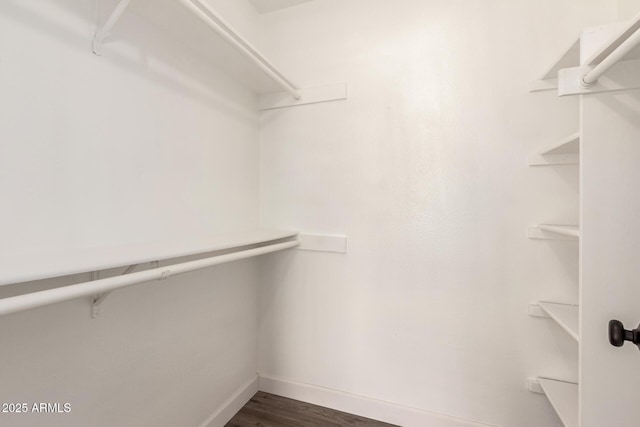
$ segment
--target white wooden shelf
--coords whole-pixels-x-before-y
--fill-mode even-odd
[[[530,227],[528,230],[528,237],[532,239],[557,240],[574,240],[580,238],[580,230],[578,226],[570,225],[541,224],[536,227]]]
[[[579,342],[579,307],[574,305],[550,302],[540,302],[536,305],[540,310],[536,312],[530,308],[529,313],[536,316],[550,317],[553,320],[575,340]]]
[[[580,132],[577,132],[553,144],[542,149],[536,154],[529,158],[529,166],[563,165],[579,164],[580,143],[581,137]]]
[[[62,276],[169,259],[193,255],[241,248],[295,237],[298,233],[294,231],[265,230],[252,231],[205,236],[194,236],[189,239],[175,241],[153,242],[126,246],[99,248],[78,248],[77,250],[52,253],[10,255],[0,258],[0,285],[4,285],[28,281]]]
[[[578,427],[578,392],[579,394],[578,384],[566,382],[545,378],[538,378],[538,381],[544,393],[547,397],[565,427]]]
[[[234,28],[214,9],[204,0],[119,0],[113,11],[103,11],[110,16],[98,23],[98,28],[93,41],[93,50],[96,55],[109,55],[109,37],[112,32],[117,33],[116,25],[129,9],[138,15],[185,45],[197,55],[209,60],[216,68],[261,96],[259,109],[263,110],[342,100],[347,99],[347,85],[343,83],[316,85],[312,87],[301,88],[286,76],[259,50]]]
[[[542,76],[542,77],[531,84],[530,92],[535,92],[553,90],[558,89],[558,73],[562,68],[577,67],[580,63],[580,39],[578,39],[567,49],[563,53]]]
[[[102,12],[103,16],[93,42],[93,49],[96,54],[107,57],[112,54],[110,46],[110,33],[118,37],[120,20],[128,19],[127,15],[134,13],[188,47],[195,54],[208,59],[220,70],[259,94],[283,91],[295,92],[299,88],[278,69],[274,66],[270,60],[255,47],[205,2],[197,0],[119,0],[114,11],[107,9]]]

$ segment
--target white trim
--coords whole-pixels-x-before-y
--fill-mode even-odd
[[[406,427],[486,427],[491,425],[443,415],[411,407],[405,406],[360,395],[347,393],[331,389],[279,378],[261,374],[259,378],[259,390],[270,393],[345,412],[401,426]]]
[[[259,379],[257,375],[255,377],[243,385],[228,399],[210,416],[198,427],[222,427],[232,419],[242,408],[258,391]]]

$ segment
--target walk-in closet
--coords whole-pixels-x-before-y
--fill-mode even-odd
[[[0,427],[639,427],[640,363],[640,0],[0,0]]]

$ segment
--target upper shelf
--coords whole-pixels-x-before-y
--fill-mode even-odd
[[[343,100],[347,99],[347,85],[343,83],[325,84],[312,87],[300,88],[288,78],[254,46],[236,30],[217,12],[203,0],[119,0],[118,4],[96,33],[93,42],[93,52],[101,56],[104,43],[119,20],[129,8],[176,39],[181,41],[197,54],[210,59],[223,72],[261,96],[259,100],[259,109],[264,110]]]
[[[95,34],[93,45],[95,54],[102,55],[103,45],[121,17],[130,9],[177,39],[182,41],[199,54],[212,59],[225,73],[242,82],[258,94],[286,91],[295,99],[300,99],[299,88],[277,68],[255,47],[210,6],[201,0],[119,0],[117,5]]]
[[[534,92],[550,90],[554,90],[558,88],[558,72],[564,68],[575,67],[580,65],[580,51],[581,47],[580,43],[580,39],[578,39],[567,49],[563,53],[542,76],[542,77],[531,84],[530,91]]]
[[[530,166],[579,164],[580,143],[581,137],[580,132],[577,132],[549,146],[542,149],[536,154],[530,157],[529,162]]]
[[[90,249],[80,249],[72,251],[53,253],[4,256],[0,259],[0,285],[57,277],[84,272],[95,271],[180,257],[238,248],[265,243],[277,240],[296,237],[297,232],[291,231],[267,230],[256,230],[247,232],[231,233],[208,236],[198,236],[190,239],[140,244],[125,246]]]

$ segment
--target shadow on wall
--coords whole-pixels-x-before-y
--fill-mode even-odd
[[[211,58],[204,58],[190,47],[169,38],[159,29],[127,11],[118,23],[114,31],[119,34],[124,34],[125,43],[113,37],[108,38],[104,54],[99,60],[104,61],[105,66],[116,66],[165,88],[194,100],[209,108],[224,112],[242,121],[256,121],[255,98],[248,90],[239,101],[238,92],[239,85],[219,71],[216,63],[212,63]],[[33,29],[97,59],[92,52],[91,45],[99,14],[100,22],[104,22],[111,12],[116,2],[112,0],[107,1],[93,0],[82,2],[66,0],[47,0],[45,4],[39,5],[43,1],[28,2],[13,0],[0,1],[0,16]]]

